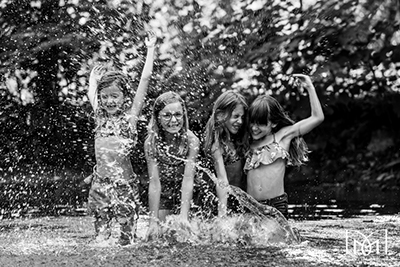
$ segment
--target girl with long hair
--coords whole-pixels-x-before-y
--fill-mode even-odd
[[[147,162],[149,177],[149,199],[150,221],[147,238],[157,237],[160,233],[159,222],[164,221],[169,214],[174,213],[180,208],[180,217],[183,222],[188,222],[188,215],[192,198],[195,170],[195,161],[197,157],[199,149],[199,140],[192,131],[189,130],[187,113],[184,101],[176,92],[166,92],[158,97],[155,101],[153,106],[152,115],[148,128],[148,136],[145,142],[145,153]]]
[[[309,76],[301,74],[292,75],[299,80],[308,92],[310,100],[311,110],[311,116],[296,123],[290,118],[276,99],[267,95],[260,95],[251,104],[248,111],[248,128],[250,135],[250,149],[246,155],[246,161],[244,169],[247,174],[247,193],[263,204],[275,207],[287,218],[288,214],[288,198],[284,188],[284,178],[287,165],[299,166],[308,160],[307,155],[309,151],[302,137],[323,122],[324,116],[322,108],[315,89]]]
[[[205,152],[211,156],[213,160],[217,178],[219,182],[216,186],[216,190],[218,199],[218,216],[223,216],[227,214],[228,194],[228,186],[233,185],[245,190],[246,183],[243,170],[244,160],[244,154],[247,148],[247,139],[245,135],[245,119],[246,111],[248,107],[245,98],[240,94],[233,91],[226,91],[218,97],[214,104],[211,116],[206,125],[204,148]],[[238,204],[233,200],[228,202],[234,206]]]

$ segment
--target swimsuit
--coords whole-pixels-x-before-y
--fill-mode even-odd
[[[95,142],[99,147],[96,154],[97,163],[102,165],[94,169],[92,184],[89,193],[88,204],[89,212],[95,216],[95,228],[97,234],[103,226],[109,229],[112,218],[116,218],[121,225],[122,238],[131,238],[132,227],[136,225],[140,205],[137,178],[130,164],[130,156],[137,140],[137,131],[130,125],[128,116],[119,116],[121,117],[98,118],[97,125],[95,132]],[[103,158],[112,159],[123,159],[124,162],[117,161],[111,162]],[[100,173],[95,170],[107,170],[108,174]]]
[[[259,201],[259,203],[270,206],[274,207],[282,213],[285,217],[286,218],[288,218],[288,195],[285,193],[281,195],[270,199]]]
[[[245,191],[246,186],[246,182],[243,170],[244,159],[238,152],[233,143],[230,142],[231,146],[223,142],[221,144],[223,161],[228,180],[230,186],[235,186]],[[242,212],[241,206],[239,200],[235,197],[230,194],[228,197],[228,201],[227,204],[229,209],[233,212]]]
[[[246,160],[245,164],[244,169],[246,173],[251,170],[258,168],[261,164],[268,165],[274,163],[276,160],[281,159],[286,160],[289,165],[292,161],[289,153],[276,142],[274,134],[273,138],[274,138],[273,142],[267,145],[262,146],[253,150],[249,150],[246,155]],[[270,199],[259,201],[260,203],[271,206],[275,207],[277,209],[287,218],[288,214],[288,198],[286,192],[285,194]]]
[[[181,190],[184,173],[186,162],[180,159],[186,160],[189,151],[189,147],[186,139],[181,148],[178,149],[177,146],[170,146],[166,145],[161,142],[157,142],[156,158],[158,164],[159,176],[161,187],[159,209],[171,210],[176,211],[180,205],[181,194]]]
[[[249,150],[246,155],[246,160],[244,168],[245,172],[247,172],[250,170],[255,169],[260,166],[260,164],[266,165],[270,164],[274,162],[279,158],[286,159],[290,165],[291,159],[289,153],[277,143],[275,139],[275,134],[274,136],[274,141],[271,143],[255,149],[253,150]]]
[[[244,159],[243,159],[235,148],[232,149],[228,144],[222,143],[221,145],[222,151],[222,155],[229,184],[240,188],[245,191],[245,185],[246,185],[243,171]],[[230,144],[233,146],[233,143]]]

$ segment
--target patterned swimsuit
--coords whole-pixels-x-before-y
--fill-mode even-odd
[[[132,225],[135,224],[138,218],[138,211],[140,206],[138,189],[136,176],[132,168],[130,161],[132,150],[136,143],[137,137],[136,129],[132,129],[128,116],[122,116],[114,118],[99,119],[97,128],[95,130],[95,135],[96,157],[97,165],[93,174],[94,178],[90,189],[88,202],[89,212],[95,216],[97,224],[109,224],[112,218],[116,218],[119,222],[124,224],[127,232],[131,231]]]
[[[291,158],[289,153],[276,142],[274,134],[274,139],[272,143],[268,144],[258,148],[249,150],[246,155],[246,160],[244,170],[246,173],[251,170],[258,168],[261,164],[266,165],[272,164],[279,159],[287,160],[285,164],[291,164],[292,162]],[[262,205],[263,204],[275,207],[277,209],[287,218],[288,214],[288,198],[286,193],[281,195],[270,199],[259,201]]]
[[[246,156],[246,160],[245,164],[244,169],[247,173],[250,170],[255,169],[260,166],[260,164],[268,165],[274,162],[279,158],[286,159],[290,162],[290,157],[289,153],[276,142],[274,137],[274,141],[270,144],[257,148],[253,150],[249,150]]]
[[[159,147],[156,151],[156,157],[158,165],[159,172],[159,176],[161,187],[160,200],[160,204],[159,209],[172,210],[176,212],[180,204],[181,194],[181,189],[186,163],[179,159],[187,159],[189,148],[187,140],[186,139],[178,150],[176,145],[167,145],[161,142],[157,144]]]
[[[243,168],[244,162],[243,157],[240,156],[237,150],[238,149],[233,148],[233,149],[230,147],[234,147],[234,143],[230,143],[231,146],[227,145],[229,144],[222,143],[222,155],[229,184],[240,188],[245,191],[245,181],[244,177]]]

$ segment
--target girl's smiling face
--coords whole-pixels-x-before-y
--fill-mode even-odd
[[[113,115],[117,113],[118,111],[122,110],[122,108],[124,101],[124,95],[120,88],[113,83],[111,86],[103,88],[99,94],[100,98],[100,102],[103,109],[104,108],[108,114]]]
[[[181,104],[182,103],[177,102],[166,105],[159,113],[159,114],[158,118],[163,129],[168,132],[173,134],[177,133],[181,130],[183,126],[184,118],[183,108]]]
[[[228,129],[231,134],[237,134],[243,124],[243,121],[245,113],[243,105],[237,105],[233,111],[230,117],[225,123],[226,128]]]
[[[268,125],[263,124],[251,123],[250,126],[250,133],[253,140],[259,140],[271,134],[272,134],[272,123],[270,122],[269,121]]]

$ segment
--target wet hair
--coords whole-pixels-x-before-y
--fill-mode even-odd
[[[292,125],[295,123],[288,115],[278,101],[274,98],[268,95],[260,95],[253,101],[249,108],[247,115],[248,116],[247,120],[248,124],[246,129],[250,129],[250,124],[268,125],[269,121],[273,125],[272,130],[274,134],[284,127],[287,126]],[[308,159],[308,155],[309,151],[306,144],[304,140],[300,135],[291,141],[289,152],[291,160],[291,164],[295,166],[299,166],[305,163]]]
[[[234,135],[230,134],[225,124],[230,118],[233,112],[237,106],[242,105],[246,113],[248,106],[246,100],[243,95],[230,90],[223,93],[218,97],[214,104],[211,116],[208,121],[206,125],[204,147],[206,153],[212,152],[211,147],[216,141],[218,146],[222,143],[227,143],[229,134],[231,136],[237,148],[239,153],[244,153],[247,148],[247,141],[245,125],[246,116],[243,117],[243,124],[241,128],[238,133]]]
[[[97,89],[98,99],[100,99],[100,94],[102,90],[111,86],[115,85],[122,91],[124,98],[124,102],[122,108],[122,112],[126,111],[132,106],[134,97],[134,93],[130,85],[129,78],[124,73],[117,71],[112,70],[106,72],[101,78],[98,84]],[[99,112],[102,114],[106,114],[106,111],[99,105]]]
[[[179,142],[178,153],[184,151],[187,146],[188,140],[188,119],[186,107],[184,102],[182,98],[175,92],[170,91],[160,95],[155,101],[153,107],[152,111],[152,115],[148,127],[148,134],[150,151],[148,151],[149,155],[152,155],[153,157],[158,154],[157,150],[161,148],[163,144],[167,146],[166,142],[165,137],[166,132],[161,125],[160,121],[159,116],[160,111],[164,109],[164,107],[170,104],[176,103],[180,103],[182,107],[183,111],[183,123],[182,127],[177,135]]]

